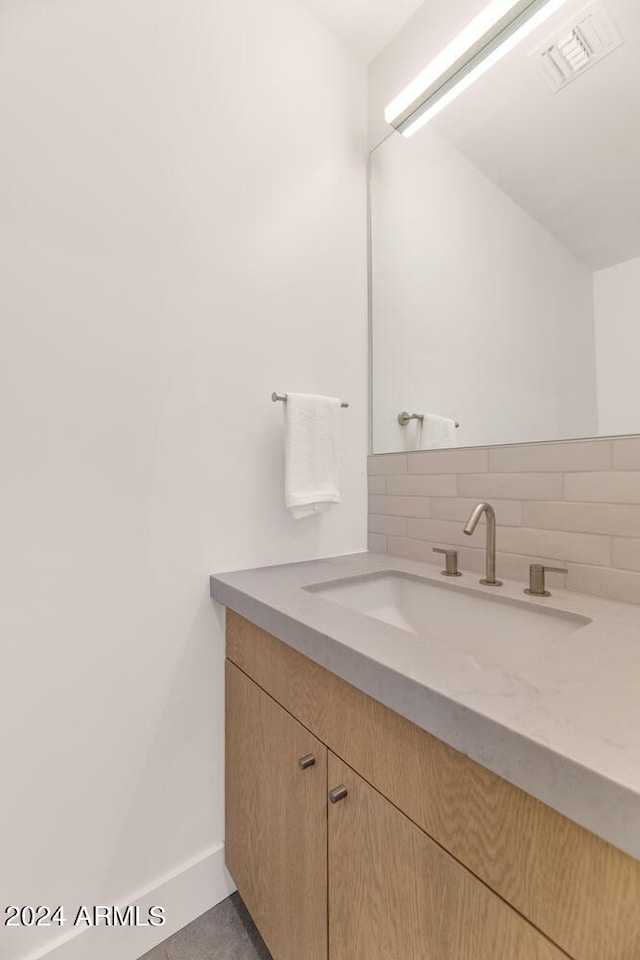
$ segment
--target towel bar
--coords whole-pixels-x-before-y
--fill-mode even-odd
[[[398,416],[398,421],[401,426],[405,426],[412,420],[419,420],[422,424],[424,421],[424,414],[410,414],[406,411],[402,411]],[[456,419],[455,424],[455,428],[459,428],[459,423]]]
[[[287,402],[287,394],[279,394],[273,391],[271,397],[273,403],[280,401],[281,402]],[[349,408],[349,403],[341,402],[341,408]]]

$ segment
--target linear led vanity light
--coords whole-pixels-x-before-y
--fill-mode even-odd
[[[493,0],[385,109],[385,120],[407,137],[412,135],[458,96],[564,4],[567,0]]]

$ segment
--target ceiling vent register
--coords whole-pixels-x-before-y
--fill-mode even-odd
[[[566,26],[552,38],[540,46],[530,55],[538,71],[552,90],[556,92],[563,88],[622,44],[623,40],[604,3],[598,2],[589,6],[570,24]]]

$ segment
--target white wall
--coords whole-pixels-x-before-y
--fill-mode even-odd
[[[601,435],[624,433],[637,433],[640,407],[640,384],[638,378],[638,358],[640,354],[640,331],[639,314],[640,294],[640,258],[636,258],[593,274],[599,427]]]
[[[434,130],[425,130],[408,140],[395,133],[372,153],[373,393],[373,453],[415,448],[426,444],[414,427],[400,428],[396,415],[402,410],[453,417],[461,423],[457,434],[459,445],[478,445],[594,435],[597,431],[593,313],[591,273],[531,217]]]
[[[217,851],[223,835],[223,615],[207,597],[210,572],[361,550],[365,541],[366,369],[366,70],[306,11],[290,0],[235,0],[226,4],[181,0],[6,0],[0,6],[0,262],[2,512],[0,728],[4,731],[0,801],[0,904],[118,904]],[[343,505],[321,516],[294,523],[283,509],[282,407],[270,403],[273,389],[337,393],[352,402],[343,419]],[[172,882],[159,889],[171,921],[156,940],[206,906],[224,887],[220,856],[213,857],[206,876],[213,892],[183,889],[184,904],[172,903]],[[72,956],[125,960],[148,950],[155,938],[112,930],[99,942],[56,952],[56,960]],[[18,932],[1,928],[0,956],[13,960],[48,946],[62,932],[51,928]]]

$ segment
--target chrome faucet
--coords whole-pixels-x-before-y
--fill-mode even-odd
[[[480,584],[491,586],[501,586],[502,582],[496,579],[495,574],[496,561],[495,556],[496,550],[495,511],[490,504],[482,502],[475,506],[462,531],[468,536],[472,535],[483,513],[486,513],[486,523],[487,527],[486,538],[486,578],[480,580]]]

